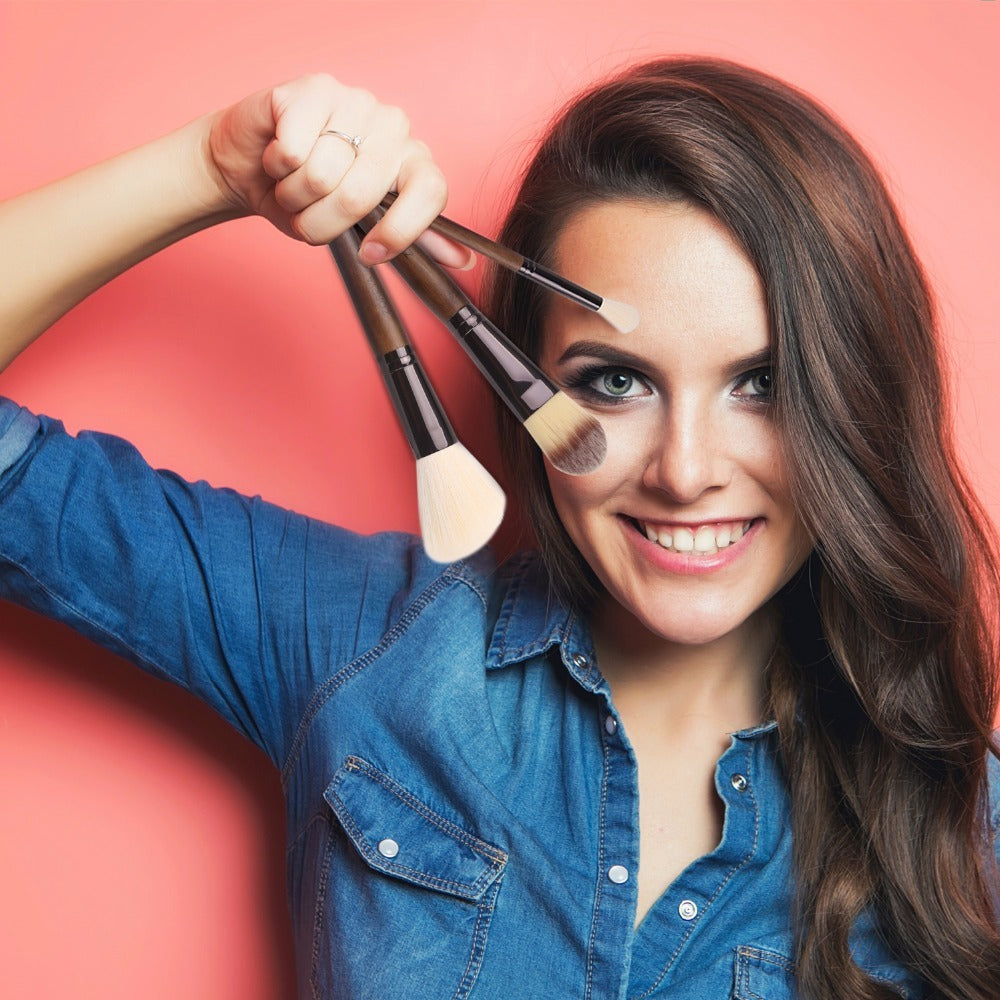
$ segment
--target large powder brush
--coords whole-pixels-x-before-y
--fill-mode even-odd
[[[505,507],[505,494],[487,470],[459,442],[412,346],[389,296],[374,270],[361,264],[357,255],[360,239],[352,229],[329,245],[376,359],[403,430],[416,460],[417,492],[421,534],[427,554],[437,562],[450,562],[466,557],[486,544],[500,525]]]

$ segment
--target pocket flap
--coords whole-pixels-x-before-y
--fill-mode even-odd
[[[368,865],[385,874],[470,901],[477,901],[503,870],[507,857],[504,851],[474,836],[438,814],[385,774],[363,759],[351,755],[338,771],[324,793],[324,797],[337,816],[345,832]]]

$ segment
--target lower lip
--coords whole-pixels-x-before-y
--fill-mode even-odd
[[[762,519],[754,519],[747,530],[738,541],[715,553],[707,554],[693,552],[681,553],[666,549],[648,539],[646,535],[639,530],[631,519],[623,518],[626,534],[642,556],[652,562],[658,569],[680,575],[697,575],[711,573],[725,568],[739,560],[763,525]]]

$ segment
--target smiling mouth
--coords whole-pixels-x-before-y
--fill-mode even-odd
[[[701,555],[713,555],[737,543],[750,528],[755,520],[724,522],[702,525],[694,528],[677,525],[671,526],[656,525],[630,517],[631,524],[650,541],[668,551],[680,554]]]

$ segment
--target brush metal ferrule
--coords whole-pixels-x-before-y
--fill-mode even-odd
[[[379,360],[385,382],[409,444],[416,458],[422,458],[442,450],[457,442],[457,438],[440,404],[418,359],[408,344],[381,355]]]
[[[473,307],[465,305],[448,320],[448,324],[459,337],[459,341],[483,375],[508,406],[522,422],[556,394],[557,389],[524,354],[517,349],[489,320]]]
[[[592,311],[598,311],[604,303],[602,297],[537,263],[525,257],[518,271],[536,283],[555,291],[585,307]]]

